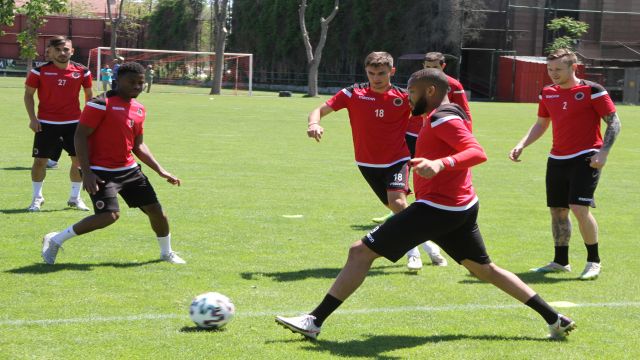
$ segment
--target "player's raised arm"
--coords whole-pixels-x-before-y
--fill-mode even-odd
[[[537,140],[545,133],[548,128],[551,121],[551,117],[539,117],[535,124],[531,127],[527,133],[509,153],[509,157],[512,161],[517,162],[521,161],[519,158],[526,147],[533,143]]]
[[[324,130],[320,123],[321,118],[325,116],[334,111],[330,106],[325,103],[313,110],[309,115],[308,120],[308,124],[307,133],[308,137],[313,138],[318,142],[321,140]]]
[[[150,150],[147,146],[143,141],[143,135],[141,134],[136,136],[134,144],[132,151],[138,159],[155,171],[160,176],[166,179],[170,184],[180,186],[181,180],[164,169],[157,161]]]

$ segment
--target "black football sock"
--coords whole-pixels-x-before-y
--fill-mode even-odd
[[[540,297],[540,296],[536,294],[528,300],[525,304],[526,305],[534,310],[540,314],[549,325],[550,325],[556,322],[558,318],[558,312],[554,309]]]
[[[336,310],[342,303],[342,301],[336,298],[329,294],[327,294],[317,308],[313,310],[310,314],[315,317],[314,322],[316,326],[320,327],[328,316]]]
[[[569,247],[567,246],[555,246],[555,256],[553,261],[561,265],[565,266],[569,264],[569,260],[568,255]]]
[[[596,244],[589,245],[585,244],[587,251],[587,261],[590,262],[600,263],[599,252],[598,247],[598,243],[594,243]]]

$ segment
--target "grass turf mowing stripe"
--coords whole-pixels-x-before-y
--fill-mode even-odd
[[[77,323],[108,322],[129,321],[175,319],[182,318],[187,319],[186,310],[184,315],[174,314],[143,314],[127,316],[72,318],[64,319],[50,319],[30,320],[26,319],[16,320],[0,320],[0,326],[16,326],[39,325],[44,326]],[[367,309],[339,310],[334,314],[350,315],[380,313],[415,312],[458,311],[516,309],[524,306],[522,304],[500,305],[490,305],[469,304],[465,305],[456,305],[435,307],[425,306],[397,307]],[[640,302],[613,302],[609,303],[592,303],[574,304],[573,307],[640,307]],[[266,312],[248,312],[235,315],[239,317],[251,317],[274,316],[278,314],[289,313],[305,313],[302,311],[270,311]]]

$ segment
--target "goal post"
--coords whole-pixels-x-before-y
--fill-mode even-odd
[[[124,58],[125,62],[132,61],[137,62],[144,66],[152,65],[154,69],[154,84],[180,86],[211,88],[214,71],[216,53],[150,49],[116,48],[116,55]],[[222,82],[222,89],[235,95],[246,93],[251,97],[253,82],[253,54],[245,53],[224,53],[224,60]],[[99,47],[90,50],[88,66],[96,78],[96,83],[101,90],[100,69],[106,64],[112,67],[112,56],[110,47]]]

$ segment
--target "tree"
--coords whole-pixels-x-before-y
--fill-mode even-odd
[[[178,50],[188,51],[196,49],[196,36],[199,24],[197,20],[200,16],[204,7],[204,0],[160,0],[155,7],[149,19],[148,35],[149,34],[148,44],[150,48],[172,50]]]
[[[50,14],[57,13],[64,11],[66,7],[66,0],[30,0],[16,10],[16,13],[24,15],[26,19],[26,28],[17,35],[17,40],[20,45],[20,57],[27,61],[27,75],[31,70],[33,61],[38,54],[37,49],[38,29],[42,27],[46,22],[45,16]]]
[[[114,6],[117,0],[107,0],[107,4],[108,16],[111,27],[111,41],[110,46],[112,59],[115,59],[117,56],[116,50],[118,29],[124,18],[123,8],[126,0],[120,0],[118,14],[117,18],[113,19],[112,3]]]
[[[15,0],[0,0],[0,26],[11,26],[13,25],[15,6]],[[0,28],[0,36],[4,36],[4,33]]]
[[[554,32],[555,39],[546,49],[547,53],[561,48],[574,49],[577,43],[579,38],[587,32],[589,28],[588,24],[584,22],[576,20],[570,17],[564,17],[551,20],[547,26],[548,29]]]
[[[319,41],[314,52],[310,42],[310,38],[306,27],[305,14],[307,6],[307,0],[301,0],[299,11],[299,19],[300,27],[306,52],[308,73],[308,83],[307,96],[312,97],[316,97],[318,94],[318,70],[322,56],[322,52],[326,42],[329,24],[335,17],[339,8],[339,0],[336,0],[332,11],[327,18],[320,17],[321,32]]]
[[[211,0],[214,20],[215,53],[214,76],[210,94],[219,95],[221,91],[224,60],[225,43],[228,32],[226,26],[227,22],[228,0]]]

